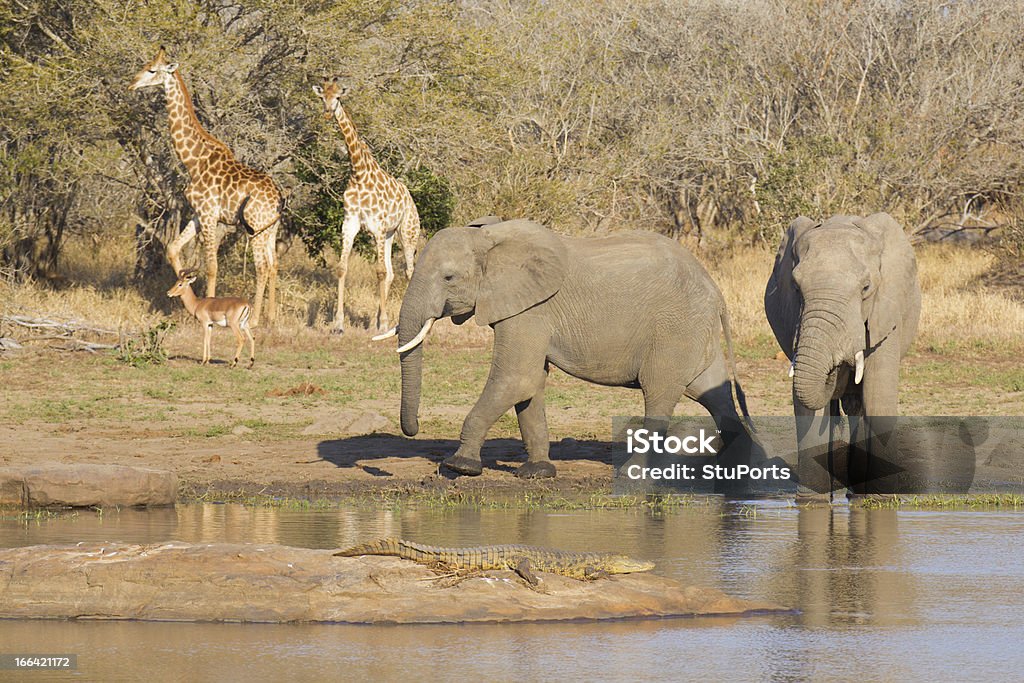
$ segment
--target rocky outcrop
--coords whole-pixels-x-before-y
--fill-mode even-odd
[[[0,468],[0,505],[17,505],[28,507],[68,506],[72,507],[151,506],[173,505],[177,497],[178,479],[173,472],[133,466],[48,463],[38,465]]]
[[[70,618],[258,622],[426,623],[495,622],[746,614],[785,609],[775,604],[735,599],[715,589],[686,586],[651,573],[615,576],[587,582],[540,572],[541,584],[536,590],[508,571],[495,571],[457,581],[439,577],[429,568],[391,557],[333,557],[333,551],[266,545],[164,543],[160,545],[82,544],[71,546],[33,546],[0,550],[0,618]]]

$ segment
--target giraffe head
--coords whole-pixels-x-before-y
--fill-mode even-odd
[[[323,86],[313,86],[313,92],[322,99],[324,106],[325,117],[328,118],[332,117],[340,105],[340,99],[345,96],[350,92],[350,88],[346,85],[340,83],[338,77],[334,77],[325,79]]]
[[[182,270],[175,284],[168,290],[167,295],[169,297],[174,297],[181,296],[185,289],[197,280],[196,270],[190,269],[188,270]]]
[[[152,86],[165,85],[173,76],[178,67],[177,63],[168,61],[163,47],[161,46],[157,54],[137,75],[129,87],[130,91]]]

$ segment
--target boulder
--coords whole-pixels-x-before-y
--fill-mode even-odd
[[[652,573],[613,576],[587,582],[540,572],[541,585],[532,589],[510,571],[495,571],[459,580],[438,576],[429,568],[393,557],[333,557],[333,551],[255,544],[192,544],[173,542],[155,545],[81,543],[73,546],[32,546],[0,550],[0,618],[68,618],[254,622],[436,623],[532,621],[712,615],[743,615],[785,610],[777,604],[736,599],[714,589],[686,586]]]
[[[37,465],[0,468],[0,505],[17,505],[28,507],[68,506],[75,507],[143,506],[173,505],[176,499],[178,486],[177,475],[172,472],[148,468],[116,465],[50,463]]]

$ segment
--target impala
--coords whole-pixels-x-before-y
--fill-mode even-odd
[[[233,367],[237,364],[244,345],[243,330],[250,343],[250,361],[248,367],[252,367],[255,361],[255,341],[248,324],[251,311],[251,306],[247,300],[235,297],[212,297],[198,298],[191,287],[197,276],[193,270],[180,271],[177,283],[166,293],[170,297],[180,297],[187,311],[203,325],[204,331],[203,356],[202,364],[208,364],[210,357],[210,340],[213,326],[230,327],[235,334],[238,342],[236,352],[230,366]]]

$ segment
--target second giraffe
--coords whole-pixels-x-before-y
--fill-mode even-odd
[[[396,234],[404,252],[406,276],[411,278],[420,232],[420,222],[418,213],[408,188],[379,165],[366,145],[358,136],[354,125],[339,100],[349,91],[334,78],[326,80],[322,86],[313,86],[314,92],[322,99],[326,114],[335,118],[342,132],[349,154],[352,172],[344,195],[344,208],[345,216],[342,228],[342,250],[337,268],[338,286],[338,298],[333,330],[339,333],[344,331],[344,290],[349,258],[356,235],[361,228],[371,234],[375,245],[379,303],[376,321],[377,329],[383,330],[389,327],[386,303],[389,290],[394,277],[391,256]]]

